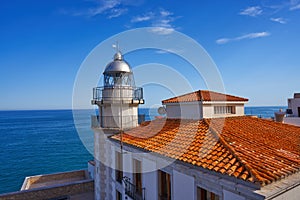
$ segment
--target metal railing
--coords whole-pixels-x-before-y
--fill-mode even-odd
[[[99,101],[104,100],[142,100],[143,98],[143,88],[138,87],[120,86],[118,87],[97,87],[93,88],[93,100]]]
[[[127,195],[134,200],[145,200],[145,188],[142,188],[138,187],[132,183],[130,182],[130,178],[126,177],[123,177],[123,181],[125,185],[125,194]]]

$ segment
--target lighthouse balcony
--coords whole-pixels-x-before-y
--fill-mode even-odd
[[[110,87],[97,87],[93,88],[93,98],[92,103],[93,105],[106,104],[116,104],[120,103],[125,104],[144,104],[143,93],[143,88],[139,87],[121,86],[112,86]]]

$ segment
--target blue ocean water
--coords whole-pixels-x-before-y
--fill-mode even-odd
[[[0,193],[16,191],[20,189],[24,179],[27,176],[82,169],[87,167],[87,161],[94,159],[82,143],[75,127],[71,110],[37,110],[33,111],[0,111]],[[83,110],[79,112],[79,120],[76,127],[83,132],[81,136],[92,144],[93,140],[93,133],[90,129],[90,115],[94,112],[90,110]],[[261,117],[268,118],[273,117],[274,113],[281,108],[285,109],[285,107],[245,107],[245,114],[257,115]],[[146,115],[146,120],[152,120],[157,114],[157,109],[151,109],[141,108],[138,113]]]
[[[93,158],[82,144],[74,126],[72,114],[72,110],[52,110],[40,111],[0,111],[0,193],[16,191],[20,189],[24,179],[27,176],[80,169],[87,168],[87,161]],[[82,126],[90,126],[89,114]],[[93,138],[92,130],[90,133]]]
[[[279,111],[281,108],[284,112],[287,108],[286,106],[268,106],[266,107],[245,107],[245,114],[248,115],[255,115],[261,118],[272,118],[274,117],[274,113]]]

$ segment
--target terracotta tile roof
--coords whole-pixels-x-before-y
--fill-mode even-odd
[[[197,91],[179,96],[168,99],[162,101],[163,104],[168,103],[188,102],[199,101],[248,101],[248,99],[244,98],[216,92],[205,90],[199,90]]]
[[[166,156],[172,158],[203,168],[238,178],[247,181],[258,183],[263,186],[277,180],[299,171],[300,167],[300,128],[293,126],[251,117],[232,117],[225,118],[194,120],[164,119],[157,119],[153,121],[144,123],[139,127],[130,130],[123,134],[123,143]],[[120,140],[120,135],[115,135],[111,139]]]

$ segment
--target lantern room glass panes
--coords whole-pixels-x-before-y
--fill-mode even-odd
[[[123,86],[134,87],[135,84],[134,83],[133,74],[131,73],[116,73],[112,74],[105,74],[104,77],[104,86],[107,87],[118,87]]]

